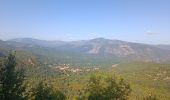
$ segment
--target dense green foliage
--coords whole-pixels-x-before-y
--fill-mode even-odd
[[[22,84],[24,80],[24,77],[23,70],[19,69],[21,70],[16,70],[16,61],[15,54],[11,53],[10,53],[7,59],[5,59],[4,65],[3,63],[0,67],[0,80],[1,88],[0,86],[1,90],[0,92],[1,98],[3,100],[20,100],[25,99],[22,96],[23,91],[24,93],[25,88]]]
[[[152,94],[152,96],[156,95],[158,99],[169,100],[170,98],[170,94],[169,96],[170,90],[170,65],[168,64],[162,64],[150,62],[131,62],[133,63],[128,63],[120,64],[117,66],[113,68],[118,75],[119,73],[122,77],[130,82],[132,89],[133,98],[140,99],[141,99],[147,95],[150,94]]]
[[[1,58],[0,60],[1,64],[1,68],[0,73],[1,83],[3,82],[4,77],[6,77],[6,82],[5,84],[9,84],[8,79],[14,80],[10,82],[10,88],[6,86],[6,90],[4,88],[2,84],[0,86],[0,93],[1,97],[4,96],[5,91],[11,91],[7,89],[12,89],[14,89],[11,84],[19,84],[15,86],[15,91],[12,92],[17,95],[17,99],[13,98],[3,99],[6,100],[18,100],[18,98],[22,99],[33,100],[119,100],[163,100],[170,100],[169,94],[170,90],[169,83],[170,85],[170,65],[166,64],[150,63],[138,62],[119,64],[113,65],[112,67],[105,69],[100,68],[99,70],[86,72],[86,71],[79,72],[75,73],[68,71],[63,71],[56,69],[52,67],[48,67],[48,64],[44,64],[37,58],[33,55],[28,53],[21,52],[17,52],[16,59],[14,54],[10,54],[7,59]],[[84,70],[87,70],[81,66],[79,66]],[[16,79],[18,83],[14,83]],[[8,73],[5,73],[8,69]],[[7,95],[13,95],[12,93]],[[22,68],[26,71],[21,70]]]
[[[65,96],[63,93],[57,90],[55,90],[48,84],[42,81],[41,81],[34,90],[34,93],[33,94],[35,98],[33,99],[38,100],[65,100],[66,97]]]
[[[88,83],[88,87],[87,88],[89,93],[88,100],[127,100],[130,93],[131,92],[130,85],[122,79],[122,78],[118,80],[116,77],[112,76],[106,77],[107,78],[102,78],[102,76],[93,76],[91,77],[90,78],[90,79]]]

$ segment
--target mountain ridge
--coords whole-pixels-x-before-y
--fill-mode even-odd
[[[44,52],[47,56],[50,52],[53,54],[57,54],[63,52],[61,55],[62,56],[63,55],[70,54],[71,57],[73,53],[77,55],[82,55],[93,56],[102,58],[120,58],[130,60],[137,60],[152,61],[161,62],[170,61],[170,50],[165,48],[162,48],[161,46],[145,44],[141,43],[128,42],[119,40],[114,40],[102,38],[98,38],[87,40],[73,41],[69,42],[61,41],[55,41],[41,40],[30,38],[16,38],[18,39],[13,39],[5,41],[1,41],[0,44],[0,48],[5,48],[7,47],[12,48],[18,50],[23,50],[31,52],[33,52],[36,54],[41,54],[38,52]]]

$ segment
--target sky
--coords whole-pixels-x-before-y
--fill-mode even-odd
[[[66,41],[85,40],[89,39],[102,37],[108,39],[124,40],[125,41],[145,43],[152,44],[170,44],[170,0],[0,0],[0,40],[6,40],[14,38],[33,38],[45,40],[61,40]]]

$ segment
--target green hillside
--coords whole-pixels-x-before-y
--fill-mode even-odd
[[[135,97],[139,99],[143,97],[144,95],[148,94],[152,94],[157,95],[160,99],[161,100],[169,100],[170,98],[170,94],[169,96],[170,90],[170,65],[168,64],[161,64],[149,62],[148,63],[144,62],[131,62],[133,63],[128,63],[120,64],[112,69],[115,71],[130,82],[133,89],[133,97]]]

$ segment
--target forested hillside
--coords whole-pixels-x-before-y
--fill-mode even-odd
[[[83,64],[84,63],[97,63],[95,64],[101,63],[99,64],[106,63],[115,63],[119,62],[138,61],[146,61],[144,62],[152,61],[162,63],[169,63],[170,55],[170,50],[165,48],[162,48],[163,45],[158,45],[160,46],[154,45],[144,44],[140,43],[136,43],[118,40],[113,40],[101,38],[92,39],[88,40],[74,41],[67,42],[63,41],[52,41],[40,40],[29,38],[20,38],[16,39],[12,39],[7,41],[0,41],[0,48],[4,49],[22,51],[33,53],[34,55],[39,56],[42,58],[42,56],[48,58],[52,62],[56,62],[71,63],[75,63],[75,64],[79,63]],[[0,51],[1,56],[1,52],[3,51]]]
[[[14,57],[13,54],[8,56],[8,58],[1,57],[1,69],[2,69],[9,70],[14,71],[13,75],[19,75],[14,72],[16,72],[21,71],[24,78],[24,80],[20,82],[24,85],[24,90],[16,95],[23,99],[32,100],[91,100],[110,100],[114,99],[125,100],[160,100],[164,99],[165,100],[169,100],[169,96],[170,86],[169,88],[170,81],[169,77],[170,77],[170,64],[165,64],[137,62],[117,64],[113,64],[112,66],[105,68],[93,67],[89,67],[85,68],[80,66],[78,67],[67,65],[55,65],[56,67],[48,66],[45,64],[40,62],[35,56],[28,53],[16,53],[16,61],[13,57],[12,61],[14,65],[9,64],[11,61],[11,56]],[[5,94],[6,89],[1,85],[1,97],[4,97],[4,92]],[[3,77],[6,77],[6,74],[1,70],[1,83],[4,83]],[[8,66],[12,66],[16,69],[4,69]],[[17,83],[12,83],[11,87]],[[12,79],[16,80],[15,78]],[[15,65],[16,62],[16,67]],[[11,95],[13,94],[8,94]],[[7,99],[2,99],[5,100]]]
[[[170,65],[168,64],[162,64],[150,62],[149,63],[139,62],[132,62],[134,63],[129,63],[119,64],[118,66],[114,67],[113,66],[113,71],[114,69],[116,73],[120,73],[119,74],[130,82],[133,89],[134,94],[137,98],[138,99],[143,97],[143,95],[149,94],[153,94],[158,96],[160,100],[169,100],[170,98],[170,94],[169,96],[170,90]]]
[[[120,41],[115,41],[103,39],[98,38],[88,41],[77,41],[69,43],[59,41],[53,42],[28,39],[18,39],[7,41],[0,41],[1,72],[1,76],[3,76],[1,80],[3,84],[4,70],[2,70],[8,66],[5,63],[9,62],[8,54],[10,54],[10,51],[16,50],[14,54],[16,58],[15,60],[16,66],[15,70],[22,69],[24,78],[22,82],[24,89],[23,91],[19,93],[19,97],[25,99],[32,100],[43,100],[42,98],[47,98],[44,100],[60,100],[56,98],[62,98],[61,100],[99,100],[111,100],[112,98],[116,98],[122,100],[154,100],[161,99],[166,100],[170,99],[169,93],[170,89],[169,85],[170,83],[170,66],[168,63],[169,51],[168,49],[151,46],[147,45],[131,43]],[[120,48],[120,45],[128,45],[133,48],[138,56],[132,54],[128,55],[124,54],[122,50],[125,50],[125,46]],[[104,52],[108,44],[112,48],[112,45],[114,49],[110,49],[111,51],[117,49],[122,56],[114,55]],[[91,54],[92,52],[85,51],[92,49],[94,45],[101,47],[96,54]],[[3,85],[1,85],[1,95],[3,98],[5,89],[3,89]],[[143,56],[146,59],[138,59],[139,53],[143,54],[145,52]],[[167,59],[158,60],[164,57]],[[13,73],[14,74],[18,75],[17,73]],[[16,84],[14,82],[13,86]],[[147,50],[147,53],[144,51]],[[161,53],[165,53],[162,55]],[[152,60],[149,58],[153,58]]]

